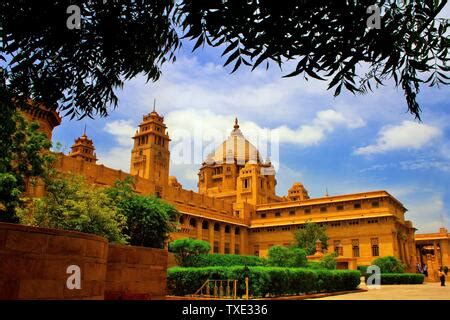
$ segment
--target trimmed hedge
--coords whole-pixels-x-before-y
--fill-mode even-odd
[[[367,274],[367,270],[369,266],[363,265],[358,265],[357,268],[361,273],[361,275],[363,275]]]
[[[258,297],[301,294],[320,292],[346,291],[356,289],[360,282],[360,274],[358,271],[340,270],[316,270],[300,268],[264,267],[257,267],[249,267],[249,274],[250,294]],[[208,279],[224,280],[231,279],[237,279],[239,284],[238,295],[243,295],[245,292],[245,278],[244,269],[241,265],[231,267],[218,267],[188,268],[176,267],[168,269],[167,283],[170,294],[177,295],[190,295],[195,293],[203,284]]]
[[[424,281],[424,276],[423,274],[409,273],[397,273],[399,274],[391,273],[384,273],[386,274],[381,274],[381,284],[389,285],[392,284],[422,284]]]
[[[220,266],[224,267],[233,266],[263,266],[267,264],[267,260],[263,258],[255,256],[249,256],[230,254],[199,254],[201,255],[196,255],[189,258],[189,265],[192,267],[201,267]]]

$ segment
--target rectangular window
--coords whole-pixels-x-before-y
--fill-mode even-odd
[[[354,209],[361,209],[361,203],[354,203]]]
[[[372,207],[377,208],[380,206],[379,202],[377,201],[373,201],[372,203]]]
[[[321,207],[320,210],[321,213],[327,212],[327,208],[325,207]]]
[[[215,253],[219,253],[219,242],[217,241],[215,241],[214,244],[213,252]]]
[[[371,238],[371,244],[372,252],[372,256],[379,256],[379,243],[378,238]]]
[[[254,247],[254,254],[255,256],[259,256],[259,247],[260,246],[256,245]]]
[[[338,254],[339,256],[340,254],[340,244],[341,244],[340,240],[336,240],[333,242],[334,246],[334,252]]]
[[[336,207],[337,211],[341,211],[344,210],[344,206],[342,205],[337,205]]]
[[[239,244],[235,244],[235,254],[240,254],[240,248]]]
[[[289,213],[289,215],[293,216],[294,214],[295,216],[295,210],[290,210]]]
[[[230,250],[229,243],[225,243],[224,253],[226,254],[230,254]]]
[[[359,242],[359,240],[357,239],[353,239],[352,242],[352,249],[353,257],[360,257]]]
[[[281,215],[281,213],[279,212],[275,212],[275,217],[280,217]]]
[[[243,182],[243,187],[244,189],[248,189],[249,185],[249,179],[244,179]]]
[[[310,214],[311,213],[311,209],[309,208],[305,208],[304,211],[305,214]]]

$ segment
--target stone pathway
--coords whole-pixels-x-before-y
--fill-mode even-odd
[[[316,299],[314,300],[450,300],[450,283],[447,282],[446,287],[441,287],[439,283],[429,282],[421,285],[382,285],[380,289],[371,289],[365,292],[354,293],[332,296]]]

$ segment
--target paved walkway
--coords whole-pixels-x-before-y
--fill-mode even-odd
[[[439,283],[425,283],[421,285],[382,285],[380,289],[371,289],[365,292],[346,294],[321,298],[314,300],[450,300],[450,283],[447,282],[446,287],[441,287]]]

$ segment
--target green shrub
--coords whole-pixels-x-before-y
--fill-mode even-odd
[[[194,267],[222,266],[246,266],[263,266],[267,264],[267,261],[263,258],[255,256],[249,256],[229,254],[198,254],[200,255],[191,256],[189,259],[189,266]]]
[[[21,215],[21,220],[27,216],[27,223],[41,227],[52,228],[90,233],[105,237],[110,241],[125,244],[128,238],[122,232],[126,224],[126,219],[116,207],[111,202],[106,192],[102,189],[87,183],[83,177],[72,175],[58,175],[48,180],[46,184],[46,195],[40,199],[35,199],[30,207],[31,215],[23,211]]]
[[[147,196],[136,194],[133,178],[128,177],[125,179],[116,181],[113,187],[105,189],[111,201],[126,218],[126,233],[129,237],[129,242],[131,245],[157,248],[163,248],[169,234],[176,230],[176,224],[179,214],[174,206],[153,195]]]
[[[268,254],[268,264],[272,266],[283,267],[305,267],[307,264],[307,259],[305,250],[298,248],[289,248],[282,246],[274,246],[269,249]]]
[[[336,260],[337,254],[335,253],[331,253],[323,256],[320,261],[320,265],[323,269],[327,269],[331,270],[336,269],[337,265],[337,261]]]
[[[368,266],[363,265],[359,265],[358,267],[357,265],[357,269],[360,271],[361,275],[363,275],[367,274],[367,270]]]
[[[387,273],[385,274],[381,274],[381,284],[389,285],[390,284],[422,284],[424,281],[424,276],[423,274],[413,273],[401,273],[397,274],[393,273]]]
[[[298,294],[354,290],[360,284],[360,274],[358,271],[340,270],[316,270],[301,268],[287,268],[254,266],[256,267],[249,267],[249,290],[251,295],[258,297],[263,297],[269,295],[274,296]],[[237,291],[239,296],[245,294],[245,280],[244,267],[234,266],[232,267],[219,267],[187,268],[177,267],[168,269],[167,283],[170,294],[179,295],[187,295],[194,294],[203,284],[207,279],[224,280],[234,279],[238,280],[239,286]]]
[[[372,263],[373,265],[377,265],[380,269],[381,273],[404,273],[404,272],[406,268],[404,264],[402,264],[400,260],[393,256],[385,256],[387,257],[382,257],[375,259]]]
[[[199,255],[204,255],[209,252],[210,248],[210,244],[206,241],[193,239],[189,238],[184,238],[173,241],[169,245],[169,251],[174,253],[177,262],[180,266],[189,267],[194,266],[195,262]]]
[[[319,262],[314,262],[308,261],[306,267],[306,268],[310,269],[314,269],[316,270],[320,269],[324,269],[321,263]]]

